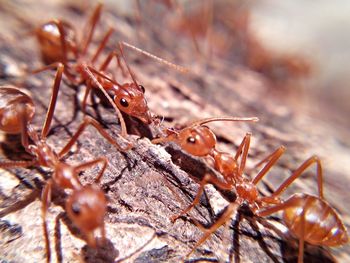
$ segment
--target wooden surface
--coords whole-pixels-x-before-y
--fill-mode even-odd
[[[101,23],[97,30],[96,39],[111,25],[117,29],[110,44],[123,40],[189,68],[190,74],[181,74],[135,52],[127,51],[128,59],[139,80],[146,87],[146,97],[151,111],[165,118],[165,125],[183,124],[191,120],[214,116],[258,116],[261,122],[255,124],[233,123],[216,123],[211,125],[218,137],[220,149],[233,152],[247,131],[252,132],[253,138],[248,163],[249,168],[283,143],[288,150],[259,187],[262,194],[269,194],[269,186],[275,189],[283,179],[304,160],[313,154],[319,155],[323,162],[325,178],[325,196],[341,215],[348,230],[350,222],[350,195],[348,188],[350,181],[348,127],[339,126],[333,119],[326,119],[320,110],[316,117],[303,109],[318,107],[322,110],[330,105],[313,104],[303,107],[303,93],[292,89],[282,90],[271,87],[265,77],[231,61],[227,61],[213,56],[209,62],[196,53],[189,39],[178,36],[162,22],[164,18],[156,16],[164,27],[148,28],[147,20],[140,26],[135,21],[134,12],[124,17],[117,7],[107,5],[104,9]],[[134,148],[126,153],[119,152],[89,128],[67,160],[72,163],[77,163],[100,156],[106,156],[110,162],[101,184],[109,200],[108,212],[106,218],[108,240],[106,245],[96,250],[88,248],[64,213],[64,193],[55,194],[48,218],[54,262],[112,262],[122,259],[136,251],[126,262],[180,262],[201,236],[201,231],[185,216],[172,225],[169,218],[192,200],[198,187],[196,182],[209,167],[203,160],[187,156],[174,145],[152,145],[148,139],[133,135]],[[41,64],[35,40],[25,35],[31,27],[56,17],[72,21],[79,29],[94,5],[78,3],[73,5],[58,1],[48,3],[14,2],[15,5],[0,1],[0,85],[14,83],[28,90],[37,105],[34,123],[40,130],[49,100],[54,73],[47,72],[32,76],[25,75],[26,68],[38,68]],[[0,171],[0,262],[44,262],[45,258],[39,195],[44,182],[43,178],[50,176],[50,171],[42,169],[12,169]],[[290,236],[277,234],[272,228],[281,226],[279,217],[264,219],[254,218],[243,208],[226,226],[221,228],[191,256],[190,262],[208,261],[213,262],[294,262],[297,257],[297,241]],[[79,107],[85,87],[73,88],[62,82],[56,113],[48,141],[58,151],[77,128],[83,116]],[[221,195],[214,187],[209,186],[199,206],[190,214],[204,224],[211,225],[230,198],[228,194]],[[305,255],[305,262],[349,262],[350,245],[333,249],[323,248],[307,245]],[[19,137],[1,135],[1,159],[17,159],[29,158],[20,147]],[[96,110],[88,106],[88,113],[103,123],[109,133],[115,137],[119,130],[119,124],[112,110],[99,105]],[[317,193],[315,178],[311,170],[287,191],[284,196],[296,192]],[[81,176],[84,183],[91,182],[99,168],[84,172]],[[30,201],[22,205],[21,200],[32,194]],[[7,213],[18,206],[18,211]],[[255,171],[247,174],[254,177]]]

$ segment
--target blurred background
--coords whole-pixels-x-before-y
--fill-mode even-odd
[[[330,1],[325,0],[315,1],[304,1],[300,0],[292,1],[283,1],[263,0],[254,5],[252,11],[252,27],[256,33],[257,37],[262,41],[263,45],[275,52],[290,53],[297,53],[307,58],[313,70],[305,86],[310,92],[310,96],[315,96],[315,99],[320,101],[319,106],[327,104],[330,115],[329,118],[335,117],[338,115],[342,116],[345,125],[349,125],[350,121],[348,117],[350,113],[350,105],[349,101],[350,97],[348,64],[350,57],[350,37],[346,30],[350,27],[350,2],[342,0]]]
[[[350,112],[350,98],[348,66],[350,37],[346,30],[350,25],[350,2],[344,0],[326,1],[328,0],[312,1],[297,0],[289,1],[263,0],[259,1],[230,1],[224,0],[210,1],[190,1],[156,0],[152,1],[127,1],[118,3],[127,15],[135,12],[135,6],[139,5],[139,19],[154,29],[161,27],[165,30],[175,30],[180,34],[194,40],[193,47],[202,54],[219,56],[233,63],[246,66],[266,76],[272,84],[285,92],[289,90],[296,90],[298,107],[322,119],[334,121],[346,130],[350,124],[349,116]],[[158,23],[165,18],[168,23]],[[109,2],[114,5],[113,1]]]

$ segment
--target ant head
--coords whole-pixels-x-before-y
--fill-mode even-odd
[[[177,139],[173,140],[184,150],[189,153],[195,156],[205,156],[211,153],[214,148],[216,144],[216,137],[214,133],[206,126],[195,126],[193,127],[186,128],[182,130],[177,134],[172,135]]]
[[[63,43],[65,46],[67,55],[76,53],[76,33],[73,28],[69,23],[62,21],[55,21],[55,20],[44,24],[36,30],[36,34],[40,47],[41,54],[43,59],[45,63],[49,64],[60,61],[62,62],[66,59],[65,57]]]
[[[24,123],[22,121],[30,122],[35,112],[35,107],[33,101],[29,96],[18,89],[12,86],[4,86],[0,88],[0,130],[10,134],[17,134],[21,133],[21,128]]]
[[[68,198],[66,202],[66,210],[69,217],[72,221],[83,233],[89,246],[96,247],[96,242],[93,233],[95,229],[100,227],[104,227],[104,218],[106,211],[107,205],[107,201],[105,196],[102,190],[96,185],[87,185],[82,188],[75,191]]]
[[[146,124],[150,124],[152,121],[152,117],[149,111],[146,100],[144,96],[145,89],[142,85],[138,85],[135,83],[129,83],[122,86],[115,92],[114,101],[119,109],[129,115],[135,117],[139,119]]]

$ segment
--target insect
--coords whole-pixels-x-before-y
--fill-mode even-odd
[[[299,167],[269,196],[259,196],[257,185],[263,177],[264,177],[285,151],[285,147],[281,146],[257,165],[258,166],[267,162],[253,180],[249,180],[243,176],[245,161],[247,156],[250,143],[250,135],[247,134],[238,150],[234,159],[235,163],[238,159],[238,155],[242,155],[240,164],[234,163],[233,166],[237,172],[236,176],[231,181],[227,181],[227,178],[223,172],[224,182],[210,175],[206,175],[200,184],[200,187],[194,201],[178,215],[171,218],[174,221],[194,207],[199,201],[204,188],[205,184],[210,183],[224,190],[230,190],[234,188],[237,194],[237,198],[234,202],[230,203],[222,215],[211,227],[207,229],[203,227],[197,222],[195,223],[205,232],[194,247],[187,255],[187,257],[213,233],[221,226],[227,222],[240,205],[247,203],[254,214],[258,216],[267,216],[281,210],[284,212],[283,219],[287,227],[292,234],[299,239],[299,253],[298,258],[299,262],[303,262],[304,242],[308,242],[315,245],[337,246],[342,245],[348,242],[348,237],[346,229],[336,211],[324,200],[323,193],[323,179],[321,162],[317,156],[313,156],[307,160]],[[283,192],[313,164],[317,164],[318,196],[301,193],[293,195],[286,200],[282,200],[280,196]],[[230,169],[223,168],[222,171],[229,171]]]
[[[98,21],[101,15],[102,4],[98,4],[85,27],[82,41],[77,41],[76,30],[67,22],[60,20],[52,20],[38,28],[35,32],[43,59],[48,65],[38,70],[35,70],[34,73],[49,69],[56,68],[58,62],[64,64],[65,68],[65,73],[72,84],[77,85],[85,83],[86,89],[82,104],[83,111],[85,111],[87,98],[92,89],[97,89],[101,91],[104,96],[113,107],[117,114],[121,124],[122,130],[121,134],[124,138],[127,133],[125,123],[120,111],[137,118],[144,123],[149,124],[153,122],[153,117],[149,110],[144,94],[146,89],[137,83],[136,78],[130,68],[125,57],[123,49],[124,46],[139,52],[178,70],[186,73],[187,70],[125,42],[119,42],[118,49],[110,52],[100,66],[96,66],[96,62],[99,58],[114,30],[112,28],[108,30],[91,58],[87,57],[90,44]],[[126,74],[121,62],[121,58],[124,61],[128,72],[132,79],[132,83],[126,83],[122,84],[106,75],[106,71],[114,57],[117,61],[117,65],[124,75]]]
[[[102,239],[105,239],[104,218],[106,211],[107,202],[104,194],[97,184],[100,180],[108,164],[107,158],[101,157],[76,165],[69,164],[63,160],[64,156],[72,147],[87,126],[92,125],[106,139],[120,150],[123,150],[117,143],[101,126],[97,121],[86,116],[76,132],[59,153],[55,152],[46,141],[46,137],[50,127],[56,103],[58,89],[63,71],[63,67],[59,67],[55,79],[53,87],[53,93],[40,136],[35,130],[33,126],[30,122],[33,117],[35,110],[35,106],[33,100],[27,95],[15,87],[11,86],[0,86],[0,117],[1,131],[14,134],[21,134],[22,144],[26,151],[32,155],[34,159],[30,161],[0,161],[0,167],[4,168],[37,166],[51,168],[53,172],[51,177],[46,183],[42,191],[42,211],[44,234],[46,246],[47,260],[50,261],[51,256],[47,225],[46,224],[46,214],[51,201],[51,194],[53,187],[64,189],[70,189],[71,193],[66,200],[65,209],[70,219],[81,231],[88,245],[95,247],[96,243],[94,236],[94,231],[100,227]],[[78,173],[96,165],[102,165],[101,169],[92,185],[82,185],[78,177]]]

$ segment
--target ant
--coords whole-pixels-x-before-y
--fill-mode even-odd
[[[43,59],[48,65],[38,70],[32,71],[35,73],[57,67],[58,63],[62,63],[65,67],[65,73],[70,82],[75,85],[86,83],[86,89],[82,104],[83,111],[85,111],[87,97],[92,89],[100,90],[115,110],[121,123],[121,134],[124,138],[127,134],[125,122],[120,112],[121,111],[140,120],[144,123],[149,124],[154,121],[154,117],[150,112],[146,100],[144,96],[145,88],[137,83],[136,79],[128,64],[124,54],[123,47],[125,46],[150,57],[160,62],[183,72],[187,70],[125,42],[119,42],[118,48],[119,52],[115,50],[109,53],[107,57],[99,67],[95,67],[94,64],[100,56],[114,30],[112,27],[108,30],[97,48],[91,59],[86,57],[97,23],[101,15],[102,4],[100,3],[96,7],[83,31],[83,37],[81,41],[77,41],[75,29],[67,22],[60,20],[52,20],[44,24],[35,31]],[[122,67],[121,60],[122,58],[133,81],[134,82],[122,84],[109,77],[104,73],[110,64],[113,58],[117,59],[117,64],[124,76],[126,70]],[[111,98],[108,92],[112,94]]]
[[[96,247],[96,241],[94,237],[94,232],[97,228],[101,228],[101,235],[103,240],[105,240],[104,218],[107,206],[107,201],[103,191],[99,188],[98,184],[108,164],[108,160],[104,157],[100,157],[77,165],[71,165],[62,160],[66,154],[71,148],[88,125],[92,125],[101,135],[120,150],[125,150],[117,144],[115,140],[105,131],[97,121],[86,116],[76,132],[60,152],[56,152],[47,144],[46,139],[52,120],[56,102],[58,90],[63,71],[63,66],[58,68],[53,87],[53,93],[40,136],[35,130],[31,123],[35,110],[35,106],[31,97],[13,86],[0,86],[0,130],[7,133],[21,135],[22,144],[26,151],[32,155],[34,159],[30,161],[0,161],[0,168],[39,166],[53,169],[52,177],[46,183],[42,191],[42,213],[44,233],[46,246],[47,260],[50,261],[51,256],[47,225],[46,224],[46,214],[51,201],[51,194],[54,187],[60,189],[70,189],[71,192],[66,201],[65,205],[65,209],[70,219],[80,230],[89,246]],[[101,169],[92,185],[82,185],[78,177],[79,173],[89,168],[98,164],[102,165]]]
[[[184,149],[197,156],[206,155],[211,152],[215,159],[216,167],[223,175],[224,181],[221,180],[210,174],[205,175],[203,179],[200,183],[200,187],[195,198],[191,204],[177,215],[170,218],[172,222],[176,221],[179,217],[190,211],[195,205],[199,203],[200,197],[204,190],[204,186],[208,183],[212,184],[223,190],[230,190],[235,189],[237,194],[235,202],[230,203],[227,208],[218,220],[209,228],[205,228],[195,220],[194,221],[197,226],[203,230],[204,234],[188,254],[187,257],[213,233],[221,226],[227,222],[240,205],[247,203],[254,214],[258,216],[267,216],[278,211],[282,210],[284,214],[283,218],[286,225],[290,232],[299,239],[299,248],[298,263],[303,262],[304,242],[308,242],[315,245],[337,246],[342,245],[348,242],[348,237],[346,229],[336,211],[324,200],[323,193],[323,179],[321,162],[317,156],[313,156],[307,160],[298,168],[269,196],[260,196],[256,185],[268,172],[285,151],[285,147],[281,146],[262,161],[255,166],[257,167],[266,162],[266,164],[252,181],[242,176],[243,174],[250,144],[251,134],[247,134],[238,148],[236,155],[233,157],[226,153],[218,152],[214,149],[216,141],[206,135],[213,134],[210,130],[203,129],[207,132],[188,133],[183,135]],[[319,195],[315,196],[307,194],[295,194],[286,200],[281,200],[279,196],[308,168],[315,163],[317,164],[317,169],[318,187]],[[198,144],[194,144],[195,139],[200,139]],[[241,155],[241,161],[239,165],[237,161]],[[315,217],[318,218],[315,222]]]

